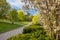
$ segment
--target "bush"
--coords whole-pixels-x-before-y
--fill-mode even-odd
[[[38,22],[38,16],[36,15],[35,14],[32,20],[32,23],[35,24]]]
[[[16,36],[12,37],[6,40],[51,40],[49,36],[47,35],[46,34],[46,33],[43,28],[38,25],[32,25],[23,29],[25,30],[23,32],[26,34],[20,34]]]
[[[25,21],[26,19],[26,17],[24,13],[22,12],[24,11],[19,10],[18,13],[18,19],[21,21]]]
[[[41,17],[39,13],[37,13],[37,15],[36,13],[32,19],[32,23],[34,24],[37,24],[42,25],[41,21]]]
[[[45,34],[45,32],[43,32],[43,31],[41,32],[41,31],[37,31],[33,33],[27,33],[27,34],[19,34],[18,36],[12,37],[7,40],[50,40],[50,37],[48,35]],[[44,33],[44,34],[43,34]]]
[[[31,15],[25,15],[26,17],[26,21],[32,21],[33,16]]]
[[[42,26],[41,28],[40,25],[32,25],[27,27],[26,26],[23,30],[23,33],[26,34],[27,33],[31,33],[39,30],[43,30]]]

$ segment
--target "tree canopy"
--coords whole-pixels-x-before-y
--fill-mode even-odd
[[[60,0],[23,0],[23,2],[25,2],[25,4],[29,3],[28,5],[35,8],[40,12],[41,18],[38,19],[42,19],[40,20],[43,24],[44,29],[46,29],[46,31],[48,32],[48,34],[51,32],[51,35],[52,35],[52,30],[53,30],[53,32],[56,32],[54,30],[57,29],[56,31],[60,28]],[[51,31],[49,32],[49,31]],[[53,38],[53,37],[52,38]]]
[[[18,10],[18,17],[20,21],[22,21],[26,19],[26,17],[24,13],[22,12],[24,11]]]
[[[10,8],[10,5],[5,1],[7,0],[0,0],[0,17],[4,15],[6,14],[4,13],[7,13]]]

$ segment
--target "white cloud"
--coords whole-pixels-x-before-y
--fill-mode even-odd
[[[21,8],[21,7],[25,4],[20,1],[22,0],[6,0],[10,3],[8,4],[14,5]]]

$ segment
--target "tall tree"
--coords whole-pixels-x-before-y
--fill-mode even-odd
[[[20,21],[25,21],[26,17],[24,13],[22,12],[24,11],[18,10],[18,17]]]
[[[6,0],[0,0],[0,18],[4,15],[6,15],[4,14],[8,12],[6,11],[8,11],[10,7],[8,3],[7,4]]]
[[[11,20],[13,25],[14,21],[18,21],[18,17],[17,10],[13,9],[11,10],[10,10],[7,18],[10,19],[10,22]]]
[[[44,30],[45,28],[47,32],[50,33],[51,33],[51,36],[52,40],[53,40],[53,36],[52,38],[54,31],[55,33],[55,28],[57,32],[57,28],[58,30],[60,27],[60,0],[24,0],[22,1],[26,3],[24,4],[30,3],[28,5],[37,9],[38,9],[39,13],[40,11],[41,19],[42,24],[43,22]],[[30,5],[31,4],[33,5]],[[49,32],[49,31],[50,31],[51,32]]]

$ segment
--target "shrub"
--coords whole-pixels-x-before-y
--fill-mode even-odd
[[[25,15],[26,17],[26,21],[32,21],[33,16],[31,15]]]
[[[18,13],[18,17],[20,21],[25,21],[26,17],[24,13],[22,12],[24,11],[19,10]]]
[[[38,25],[31,25],[31,26],[24,28],[26,29],[23,29],[27,31],[22,31],[26,34],[20,34],[16,36],[12,37],[6,40],[51,40],[49,36],[47,35],[46,34],[46,33],[43,28]]]
[[[32,23],[35,24],[36,24],[38,20],[38,16],[36,15],[35,14],[32,20]]]
[[[32,23],[34,24],[37,24],[42,25],[41,21],[41,17],[39,13],[37,15],[36,13],[32,19]]]
[[[23,33],[26,34],[27,33],[31,33],[39,30],[43,30],[42,26],[41,28],[40,25],[32,25],[27,27],[26,26],[23,30]]]
[[[41,34],[46,32],[41,31],[43,32],[39,31],[37,31],[33,33],[21,34],[20,34],[14,37],[9,38],[8,40],[50,40],[50,37],[48,35],[44,34]]]

